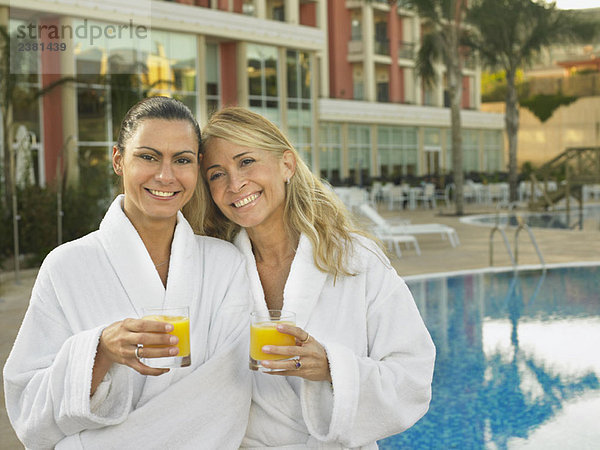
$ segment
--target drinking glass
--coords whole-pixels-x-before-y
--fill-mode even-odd
[[[143,319],[164,322],[172,324],[174,328],[169,334],[176,336],[180,339],[176,345],[180,352],[175,356],[155,358],[141,358],[142,362],[149,367],[160,368],[173,368],[186,367],[191,364],[189,306],[178,306],[176,307],[152,308],[143,308]],[[161,346],[152,346],[155,347],[163,347]]]
[[[296,358],[285,355],[266,354],[262,350],[263,346],[267,345],[284,346],[295,346],[295,337],[291,335],[282,333],[277,330],[276,326],[281,323],[292,325],[296,323],[295,313],[289,311],[277,310],[269,310],[267,311],[255,311],[251,313],[250,346],[249,366],[251,370],[270,371],[279,371],[283,369],[270,369],[262,365],[262,360],[286,360]]]

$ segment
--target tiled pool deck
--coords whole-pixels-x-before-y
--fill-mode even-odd
[[[432,210],[396,211],[391,212],[382,207],[379,212],[388,219],[410,219],[413,224],[437,222],[449,225],[455,228],[459,236],[460,246],[453,248],[437,235],[419,235],[418,239],[422,254],[418,257],[412,248],[404,249],[401,260],[392,255],[391,260],[398,273],[403,276],[484,268],[489,266],[489,242],[490,228],[465,224],[461,223],[457,217],[450,215],[454,210],[447,208]],[[576,231],[552,229],[533,229],[534,234],[546,263],[566,263],[578,261],[600,261],[600,233],[597,220],[590,220],[584,224],[584,231]],[[3,367],[17,332],[28,303],[29,296],[37,271],[29,269],[21,272],[21,284],[15,285],[13,273],[0,273],[0,363]],[[0,389],[0,450],[22,448],[9,424],[4,405],[3,389]],[[538,257],[525,232],[519,235],[519,264],[539,264]],[[510,266],[510,261],[500,235],[496,234],[494,240],[494,266]],[[496,210],[467,205],[466,210],[468,214],[492,213]],[[514,246],[514,231],[507,231],[510,244]]]

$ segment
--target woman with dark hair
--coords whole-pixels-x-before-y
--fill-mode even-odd
[[[355,228],[347,211],[339,200],[310,170],[287,139],[275,125],[260,115],[243,108],[231,107],[215,113],[204,128],[202,147],[202,172],[213,201],[203,203],[198,226],[206,234],[232,241],[245,256],[256,311],[267,314],[267,310],[288,310],[296,314],[296,326],[280,324],[278,330],[294,337],[290,346],[264,345],[262,352],[278,356],[282,360],[262,361],[262,365],[274,372],[254,373],[252,403],[248,427],[242,448],[377,448],[376,440],[407,430],[426,412],[430,401],[435,349],[408,288],[375,242]]]
[[[233,246],[218,239],[196,236],[180,210],[195,201],[196,207],[204,201],[196,192],[199,164],[200,130],[190,110],[180,102],[166,97],[153,97],[135,104],[124,118],[112,160],[114,170],[121,178],[124,193],[114,200],[97,231],[52,250],[42,265],[32,292],[30,304],[3,373],[8,415],[18,436],[28,448],[197,448],[199,444],[207,448],[237,448],[246,426],[250,401],[250,378],[243,362],[247,352],[248,286],[243,261]],[[174,327],[164,322],[141,319],[144,308],[183,305],[189,305],[191,329],[191,366],[172,370],[152,367],[152,359],[178,355],[177,338],[169,333]]]

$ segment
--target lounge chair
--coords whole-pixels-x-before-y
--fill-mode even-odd
[[[390,235],[397,235],[440,234],[444,240],[446,237],[453,248],[459,245],[459,239],[455,229],[449,226],[437,223],[421,224],[414,224],[392,225],[385,220],[377,211],[368,204],[364,203],[359,208],[362,214],[374,222],[378,230],[383,233]]]
[[[381,228],[376,226],[373,231],[376,236],[385,244],[387,245],[390,252],[393,248],[399,259],[402,255],[400,244],[402,243],[407,244],[411,244],[414,248],[417,255],[421,254],[420,248],[417,239],[413,236],[408,234],[398,233],[393,233]]]

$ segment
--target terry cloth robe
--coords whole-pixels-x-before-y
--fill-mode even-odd
[[[435,352],[435,348],[408,288],[373,241],[355,235],[351,266],[358,275],[333,277],[316,269],[313,258],[313,248],[306,236],[302,235],[284,289],[283,309],[295,312],[297,324],[324,346],[328,357],[332,381],[315,382],[304,379],[253,372],[253,397],[248,428],[242,448],[377,448],[376,440],[406,430],[426,413],[430,401]],[[243,229],[234,241],[245,257],[256,310],[266,311],[267,307],[248,235]]]
[[[243,260],[233,245],[220,240],[195,235],[183,215],[179,212],[172,247],[166,290],[141,239],[123,212],[121,195],[114,201],[97,231],[53,250],[43,262],[33,289],[29,307],[4,370],[4,384],[8,416],[18,436],[28,448],[89,449],[137,449],[238,448],[247,423],[251,392],[251,377],[248,371],[249,289]],[[161,376],[144,376],[127,366],[114,363],[91,399],[90,392],[93,363],[100,335],[105,326],[128,317],[142,317],[142,307],[190,305],[191,341],[191,367],[174,369]]]

